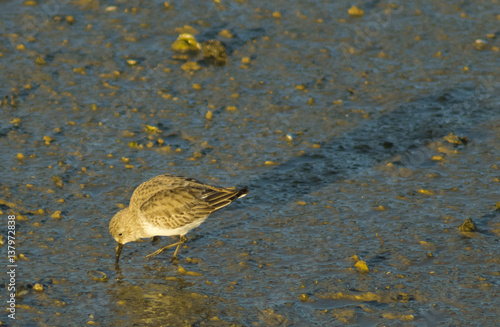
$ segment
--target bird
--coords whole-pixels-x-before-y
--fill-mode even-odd
[[[177,246],[172,259],[177,259],[177,254],[181,245],[187,241],[186,234],[191,230],[197,227],[207,219],[210,214],[226,206],[249,193],[247,186],[239,189],[234,187],[228,188],[208,185],[191,178],[167,174],[163,174],[154,177],[139,185],[133,193],[128,207],[117,212],[109,222],[109,230],[111,235],[117,243],[115,259],[115,264],[118,265],[121,252],[124,244],[144,238],[159,236],[179,236],[179,241],[164,247],[146,256],[148,258],[154,257],[169,248]]]

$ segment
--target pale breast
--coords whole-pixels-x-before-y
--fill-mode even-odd
[[[148,235],[143,237],[164,236],[169,236],[184,235],[188,233],[192,229],[197,227],[208,218],[206,217],[192,222],[180,227],[176,228],[168,228],[161,226],[152,224],[145,222],[143,226],[144,232]]]

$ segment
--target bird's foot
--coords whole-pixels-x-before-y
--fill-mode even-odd
[[[150,254],[145,256],[145,257],[149,259],[155,256],[172,247],[177,246],[183,243],[179,242],[176,242],[178,243],[171,244],[162,248],[161,248]]]
[[[171,262],[178,262],[177,254],[181,245],[187,242],[187,237],[183,235],[182,234],[179,238],[179,242],[174,243],[159,249],[154,252],[144,257],[148,258],[148,259],[153,257],[172,247],[177,246],[173,256],[172,257]]]

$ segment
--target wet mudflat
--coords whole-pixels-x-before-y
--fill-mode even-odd
[[[7,231],[7,215],[16,215],[17,302],[15,322],[5,315],[0,321],[7,326],[129,325],[134,326],[236,325],[469,326],[499,325],[500,179],[499,11],[493,2],[371,2],[353,9],[350,2],[202,2],[154,3],[132,2],[108,4],[91,1],[49,2],[21,1],[0,3],[0,87],[2,98],[0,128],[0,209]],[[126,244],[119,269],[114,266],[115,243],[107,231],[110,218],[127,203],[135,187],[152,176],[168,172],[223,186],[248,186],[251,193],[211,217],[188,235],[189,241],[181,251],[178,266],[168,262],[170,251],[149,260],[143,257],[174,240],[170,238]],[[178,54],[171,47],[181,33],[190,33],[200,42],[217,39],[226,45],[227,63],[215,66],[197,54]],[[477,230],[468,232],[457,228],[470,216]],[[7,258],[6,231],[3,233],[2,257]],[[2,303],[9,296],[6,286],[0,289]]]

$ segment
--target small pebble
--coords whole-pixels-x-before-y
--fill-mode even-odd
[[[356,262],[355,266],[360,272],[365,273],[369,272],[369,269],[365,261],[361,260],[360,260]]]
[[[58,219],[62,218],[61,213],[62,212],[58,210],[54,212],[51,216],[51,218]]]
[[[38,292],[42,292],[44,288],[42,284],[37,283],[33,286],[33,290],[34,290]]]
[[[477,229],[476,225],[472,219],[468,217],[462,224],[458,227],[459,231],[464,232],[473,232],[477,230]]]
[[[364,16],[364,11],[356,6],[351,6],[353,7],[349,8],[348,13],[351,16],[356,17],[360,17]]]

